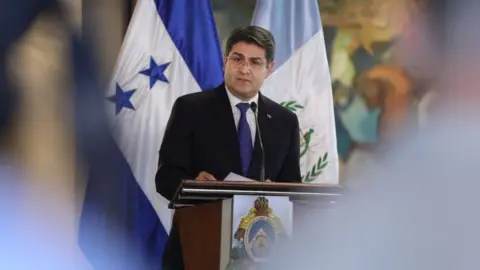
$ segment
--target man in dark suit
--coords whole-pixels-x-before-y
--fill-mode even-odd
[[[222,180],[231,172],[256,180],[261,178],[262,157],[261,142],[263,142],[265,178],[280,182],[301,182],[299,163],[299,124],[296,115],[263,95],[259,92],[265,79],[271,74],[274,65],[275,43],[271,32],[256,26],[245,26],[233,31],[226,44],[224,63],[224,83],[214,89],[179,97],[174,104],[160,150],[159,167],[155,180],[157,191],[166,198],[170,200],[183,179],[195,179],[201,181],[211,181]],[[178,233],[173,224],[164,256],[164,264],[167,269],[183,269]],[[258,112],[259,133],[256,127],[254,109]]]

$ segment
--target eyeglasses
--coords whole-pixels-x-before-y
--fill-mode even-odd
[[[238,68],[238,67],[242,67],[246,64],[248,63],[248,66],[253,70],[259,70],[263,68],[264,68],[265,64],[264,61],[256,59],[248,59],[248,62],[244,57],[236,55],[231,55],[233,56],[228,56],[227,59],[231,61],[232,65]]]

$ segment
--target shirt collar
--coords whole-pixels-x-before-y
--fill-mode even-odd
[[[227,94],[228,97],[231,105],[231,107],[237,107],[235,106],[239,103],[250,103],[255,102],[257,105],[258,106],[259,93],[257,92],[255,96],[249,100],[247,101],[243,101],[233,95],[228,89],[226,85],[225,86],[225,87]]]

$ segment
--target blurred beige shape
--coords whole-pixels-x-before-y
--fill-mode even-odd
[[[126,1],[110,0],[82,0],[82,28],[85,32],[84,35],[88,37],[94,48],[94,55],[100,77],[102,81],[103,85],[108,85],[111,79],[113,69],[115,65],[120,48],[122,43],[129,19],[126,9]],[[136,1],[132,0],[132,5],[135,5]]]
[[[73,27],[76,31],[81,32],[82,22],[82,7],[83,1],[81,0],[59,0],[59,1],[64,7],[67,14],[66,18],[67,18]]]
[[[62,254],[58,254],[60,259],[58,267],[65,269],[88,269],[77,244],[77,217],[79,212],[78,201],[82,196],[77,196],[77,173],[75,165],[75,158],[73,120],[73,108],[69,98],[71,87],[71,71],[69,57],[69,37],[67,32],[60,26],[60,22],[52,17],[44,14],[37,19],[25,34],[12,49],[8,61],[11,79],[20,94],[21,102],[15,118],[14,126],[8,138],[8,149],[13,159],[13,164],[22,170],[24,176],[20,198],[22,223],[31,234],[41,236],[41,240],[61,248]],[[81,7],[81,1],[68,1],[69,17],[76,29],[80,29],[81,10],[75,11]]]

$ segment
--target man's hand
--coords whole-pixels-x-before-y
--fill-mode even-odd
[[[217,180],[214,176],[207,172],[203,171],[199,173],[195,180],[206,181],[213,181]]]

